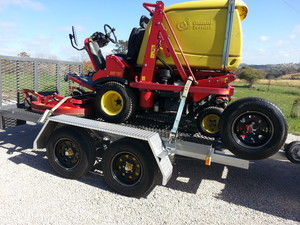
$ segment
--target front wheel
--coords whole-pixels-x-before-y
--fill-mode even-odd
[[[104,178],[106,182],[112,189],[121,194],[128,196],[134,197],[138,197],[146,193],[153,185],[155,180],[156,172],[156,168],[154,159],[148,146],[141,142],[140,141],[128,139],[122,139],[114,143],[104,152],[103,159],[103,170]]]
[[[220,136],[223,143],[232,153],[241,158],[250,160],[263,159],[268,157],[274,154],[283,146],[287,136],[287,122],[281,110],[276,105],[269,101],[264,99],[251,97],[238,100],[229,105],[223,112],[220,122]]]
[[[96,108],[100,117],[108,122],[119,123],[123,122],[127,120],[134,115],[136,107],[136,97],[133,91],[128,87],[124,85],[117,82],[109,82],[102,85],[100,89],[97,91],[96,98]]]

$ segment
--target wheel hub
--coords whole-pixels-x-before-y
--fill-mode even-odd
[[[142,170],[141,165],[139,161],[134,155],[127,153],[121,153],[114,157],[114,158],[112,162],[112,171],[116,180],[117,181],[123,185],[129,185],[127,186],[135,185],[141,178]]]
[[[272,126],[269,120],[265,115],[261,115],[258,113],[254,113],[248,112],[236,119],[234,128],[233,129],[234,135],[237,140],[243,145],[247,145],[247,147],[254,147],[264,145],[269,142],[272,136],[274,131]]]
[[[103,111],[107,114],[111,116],[114,116],[119,114],[123,109],[123,99],[121,95],[121,94],[116,91],[111,91],[108,91],[105,93],[103,95],[100,103]]]
[[[218,115],[212,114],[210,114],[204,117],[202,122],[202,126],[205,130],[207,132],[213,134],[217,133],[219,131],[218,127],[219,125],[219,121],[220,119]]]
[[[293,154],[294,158],[300,160],[300,148],[294,148],[292,151],[292,156]]]
[[[126,172],[131,171],[132,173],[133,168],[133,164],[126,162],[126,163],[124,167],[124,168]]]
[[[74,142],[71,141],[67,139],[63,139],[57,142],[55,149],[55,156],[56,160],[62,167],[67,168],[72,168],[76,166],[78,164],[79,160],[79,152],[77,147]]]
[[[73,156],[74,154],[73,150],[71,148],[67,148],[69,149],[66,149],[65,154],[67,156]]]

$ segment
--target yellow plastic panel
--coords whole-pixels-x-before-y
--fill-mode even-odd
[[[196,1],[176,4],[165,8],[165,11],[167,16],[184,53],[191,67],[195,69],[222,69],[222,57],[223,51],[227,17],[228,13],[228,0],[220,0],[210,1]],[[242,35],[241,20],[245,18],[248,10],[245,4],[241,1],[236,1],[236,7],[234,16],[230,50],[227,70],[233,70],[238,67],[242,60]],[[151,26],[149,22],[143,41],[137,62],[138,65],[142,65],[144,57]],[[166,58],[162,50],[160,50],[158,55],[162,58],[171,66],[175,65],[171,57]],[[171,41],[181,62],[183,62],[178,49],[172,37]],[[166,22],[164,25],[167,28]]]

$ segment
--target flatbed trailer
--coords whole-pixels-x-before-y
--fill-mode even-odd
[[[250,161],[238,158],[226,149],[222,148],[222,144],[219,139],[203,137],[198,133],[193,132],[193,127],[183,118],[182,126],[180,126],[175,138],[170,139],[170,128],[174,119],[174,115],[161,115],[155,114],[145,116],[139,115],[135,119],[122,124],[116,124],[104,122],[96,120],[65,115],[52,116],[48,118],[44,119],[44,124],[34,142],[34,148],[46,148],[49,162],[54,171],[65,178],[77,179],[88,172],[97,164],[99,170],[103,173],[106,183],[114,190],[119,193],[124,195],[137,197],[142,196],[149,192],[157,182],[157,178],[161,178],[160,184],[166,185],[172,176],[173,168],[173,164],[176,156],[182,156],[202,160],[208,166],[212,163],[216,163],[245,169],[249,168]],[[17,124],[23,124],[25,120],[35,123],[43,122],[44,115],[28,111],[21,105],[12,105],[0,107],[1,129],[5,129],[5,119],[13,119],[19,121]],[[282,150],[271,158],[284,158]]]

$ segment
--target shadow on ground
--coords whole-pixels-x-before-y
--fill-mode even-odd
[[[300,202],[299,200],[300,186],[299,165],[293,164],[287,161],[278,161],[270,159],[258,161],[251,163],[249,171],[232,167],[226,167],[226,176],[224,179],[224,166],[215,164],[209,167],[205,166],[202,161],[185,158],[180,158],[175,161],[173,176],[167,185],[168,188],[184,192],[196,194],[203,180],[210,180],[219,182],[224,184],[224,189],[215,198],[231,203],[263,212],[272,215],[295,221],[300,221]],[[0,151],[5,150],[7,154],[12,154],[11,161],[17,164],[22,163],[41,171],[51,174],[55,174],[47,162],[45,150],[32,150],[32,144],[42,126],[38,125],[32,126],[30,125],[24,125],[12,128],[0,132]],[[105,184],[100,174],[90,173],[79,180],[84,183],[105,190],[111,191]],[[188,182],[183,182],[177,177],[183,177],[188,178]]]

